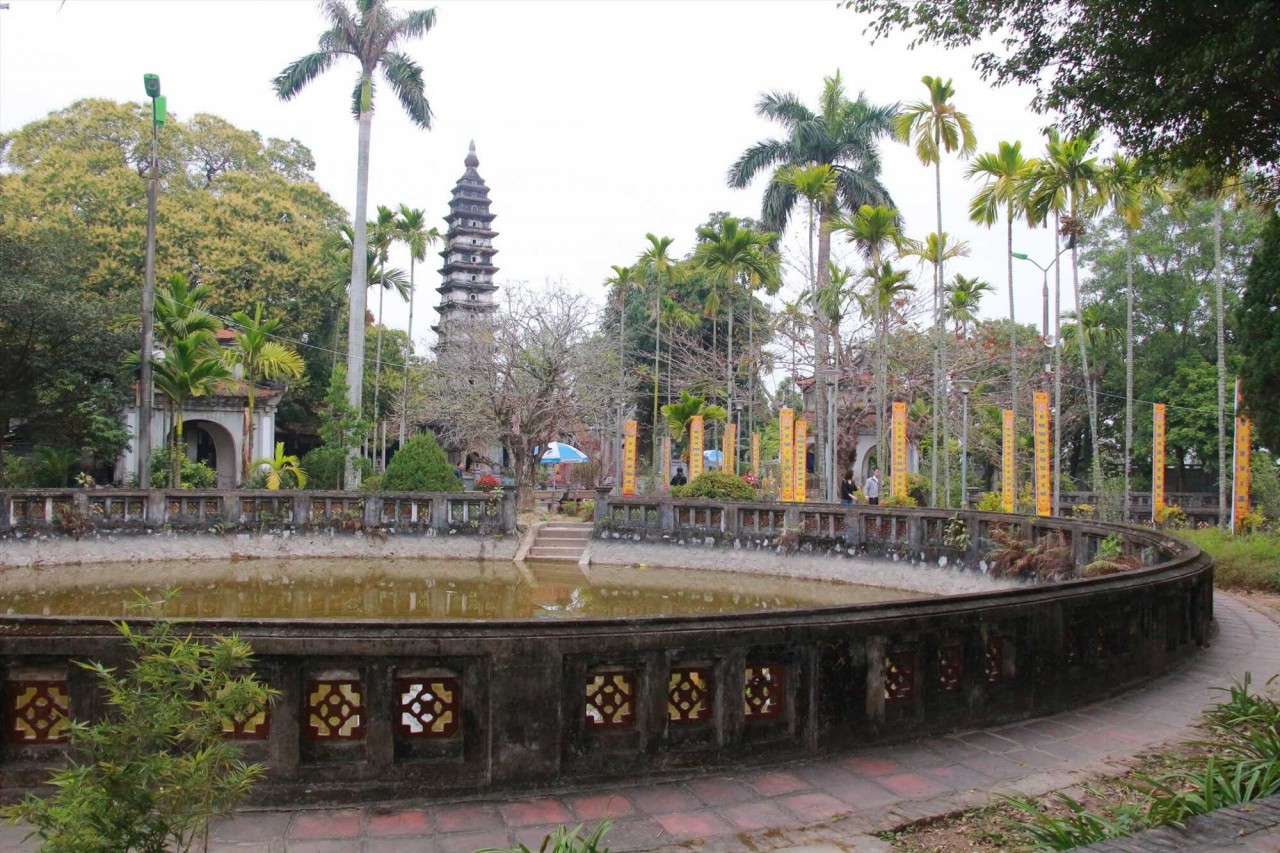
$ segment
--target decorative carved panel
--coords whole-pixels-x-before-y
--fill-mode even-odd
[[[885,700],[889,702],[911,701],[914,697],[915,681],[915,654],[911,651],[901,651],[888,654],[885,659]]]
[[[785,671],[783,665],[766,663],[747,664],[745,675],[744,704],[744,714],[749,719],[766,719],[781,716],[785,709]]]
[[[398,678],[395,683],[398,700],[399,731],[403,736],[411,737],[449,738],[457,734],[460,726],[460,686],[458,680],[452,677]]]
[[[985,651],[984,674],[987,684],[992,685],[998,684],[1003,678],[1004,654],[1004,638],[996,636],[988,638]]]
[[[669,676],[668,705],[668,717],[670,721],[678,723],[692,723],[705,721],[711,717],[713,707],[712,670],[708,667],[684,667],[672,669]]]
[[[222,732],[225,737],[238,740],[264,740],[268,738],[270,733],[270,708],[264,708],[246,717],[235,717],[227,718],[222,721]]]
[[[955,692],[960,691],[963,668],[963,648],[959,643],[938,648],[938,687],[941,692]]]
[[[69,725],[69,693],[66,681],[12,681],[7,684],[7,712],[6,739],[12,742],[27,744],[43,744],[60,743],[67,740]]]
[[[364,737],[365,727],[364,689],[361,681],[313,681],[308,684],[306,694],[308,729],[308,736],[314,740],[345,739],[359,739]]]
[[[629,728],[634,724],[635,708],[635,673],[628,671],[609,671],[587,675],[586,687],[585,721],[587,729],[614,729]]]

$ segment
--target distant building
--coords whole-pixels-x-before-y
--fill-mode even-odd
[[[479,163],[473,140],[465,161],[466,171],[454,187],[447,217],[446,247],[439,253],[445,262],[441,269],[442,283],[437,289],[441,296],[440,304],[435,308],[439,315],[437,323],[432,327],[437,336],[436,351],[442,363],[447,362],[450,346],[458,342],[498,308],[493,296],[498,288],[492,279],[498,268],[493,265],[495,231],[491,228],[495,216],[490,210],[489,189],[477,171]]]

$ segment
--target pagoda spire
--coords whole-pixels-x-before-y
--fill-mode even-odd
[[[443,283],[436,289],[442,297],[435,309],[440,316],[433,328],[437,335],[436,351],[441,354],[478,320],[496,311],[494,275],[499,269],[493,265],[493,256],[497,253],[492,240],[498,234],[491,229],[495,216],[490,210],[489,189],[478,172],[479,161],[472,139],[464,163],[466,170],[453,189],[446,221],[445,248],[439,253],[445,262],[440,271]]]

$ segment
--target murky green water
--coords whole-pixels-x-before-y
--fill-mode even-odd
[[[401,618],[444,619],[605,617],[763,611],[931,597],[920,593],[850,584],[724,572],[601,566],[582,572],[574,565],[531,564],[523,571],[512,563],[403,559],[357,560],[277,560],[173,562],[71,566],[0,574],[0,611],[10,614],[122,616],[138,592],[155,599],[165,588],[179,591],[160,611],[169,616],[253,618]]]

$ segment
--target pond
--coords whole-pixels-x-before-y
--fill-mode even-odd
[[[511,562],[407,559],[260,559],[69,565],[55,568],[10,570],[0,574],[0,612],[12,615],[89,616],[118,617],[131,614],[139,595],[156,600],[169,589],[175,594],[153,613],[176,617],[382,619],[551,619],[754,612],[928,598],[928,594],[841,582],[797,579],[782,576],[664,568],[593,566],[583,571],[574,564],[529,564],[521,568]]]

